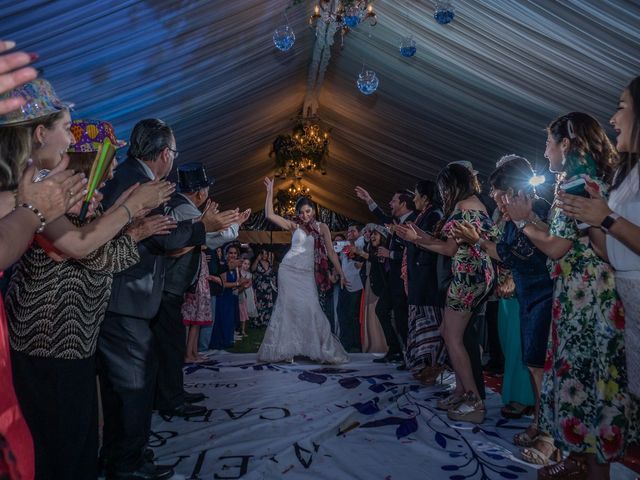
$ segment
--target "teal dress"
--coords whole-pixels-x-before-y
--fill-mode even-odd
[[[535,405],[535,400],[528,369],[522,359],[522,347],[520,325],[520,310],[518,301],[516,297],[499,299],[498,330],[505,361],[502,391],[502,404],[507,405],[511,402],[517,402],[523,405]]]

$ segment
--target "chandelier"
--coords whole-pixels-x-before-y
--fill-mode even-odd
[[[310,189],[301,182],[299,181],[295,181],[286,189],[280,189],[276,194],[275,210],[277,214],[287,217],[291,217],[295,216],[295,207],[297,200],[301,197],[311,198]]]
[[[377,17],[372,4],[371,0],[319,0],[319,3],[315,5],[314,12],[309,19],[309,25],[313,27],[316,23],[320,20],[326,23],[336,23],[342,30],[343,34],[363,21],[368,21],[371,26],[377,25]]]
[[[275,138],[269,157],[275,155],[276,171],[276,176],[280,178],[293,178],[300,179],[306,173],[317,171],[324,175],[326,174],[325,159],[328,154],[329,138],[329,131],[322,126],[318,117],[307,117],[299,119],[291,134],[281,135]]]

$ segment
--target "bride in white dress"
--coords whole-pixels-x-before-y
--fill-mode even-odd
[[[341,286],[345,285],[340,262],[332,246],[330,233],[327,226],[316,221],[314,208],[308,199],[302,198],[296,203],[297,222],[291,221],[275,214],[273,210],[273,179],[265,178],[267,193],[265,207],[266,218],[281,228],[292,232],[291,247],[280,265],[278,273],[278,295],[271,318],[257,356],[260,362],[273,362],[290,361],[296,356],[303,356],[322,363],[340,364],[348,361],[348,356],[340,342],[331,332],[330,324],[320,305],[316,279],[323,278],[324,271],[318,277],[316,269],[316,236],[324,246],[320,245],[321,255],[326,251],[326,256],[334,265],[341,278]]]

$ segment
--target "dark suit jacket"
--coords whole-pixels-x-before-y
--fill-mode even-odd
[[[405,245],[403,240],[394,233],[389,240],[389,249],[393,254],[393,259],[390,259],[389,285],[392,295],[400,294],[404,296],[404,285],[401,276],[402,261]],[[394,223],[393,217],[386,215],[379,206],[373,212],[381,223],[386,224]],[[414,221],[416,217],[415,212],[411,212],[403,223]]]
[[[166,252],[189,246],[202,245],[206,242],[204,225],[200,222],[196,223],[189,221],[179,222],[176,229],[169,235],[152,236],[137,244],[141,259],[139,263],[120,273],[114,275],[112,290],[108,311],[115,314],[147,319],[151,319],[157,314],[164,285],[165,273]],[[104,195],[103,206],[107,209],[117,200],[121,193],[137,182],[144,183],[150,181],[141,165],[136,159],[130,158],[118,166],[113,179],[108,182],[102,191]],[[162,208],[156,213],[163,213]]]
[[[436,253],[421,248],[411,242],[405,242],[407,250],[408,297],[408,303],[412,305],[428,305],[435,306],[440,304],[440,298],[438,292],[438,274],[437,270],[438,256]],[[432,233],[441,219],[443,215],[442,211],[431,205],[417,223],[417,226],[424,231]]]
[[[171,256],[167,258],[165,267],[166,273],[164,291],[180,296],[184,295],[197,281],[200,270],[202,249],[195,248],[190,251],[180,256]],[[186,198],[176,192],[167,203],[165,210],[165,215],[171,215],[172,210],[182,205],[190,203]]]

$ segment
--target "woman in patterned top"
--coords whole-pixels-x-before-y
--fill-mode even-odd
[[[95,351],[99,329],[110,298],[112,275],[129,267],[139,261],[137,242],[153,234],[166,231],[172,223],[163,217],[155,216],[132,224],[120,235],[81,259],[66,257],[41,235],[36,235],[35,241],[17,264],[8,289],[6,303],[16,393],[34,440],[36,478],[57,478],[74,479],[97,478],[96,459],[98,443]],[[53,127],[48,140],[60,146],[69,144],[67,132],[62,128]],[[80,229],[92,223],[101,215],[91,215],[82,223],[78,218],[79,204],[73,214],[67,214],[67,220]],[[41,151],[32,151],[33,159],[55,168],[59,158],[46,157]],[[84,164],[78,157],[71,160],[76,168]],[[85,174],[89,176],[90,164]],[[148,207],[158,206],[151,202]]]
[[[531,448],[523,450],[523,459],[535,463],[546,463],[556,447],[570,452],[568,458],[557,464],[539,470],[539,478],[609,478],[609,462],[622,456],[628,431],[627,410],[629,404],[624,345],[624,312],[616,291],[614,273],[610,266],[597,256],[590,243],[586,230],[557,207],[552,210],[550,225],[534,221],[530,200],[519,196],[507,207],[513,221],[529,220],[522,230],[534,244],[550,258],[551,275],[554,280],[551,333],[548,347],[541,393],[540,431],[550,433],[551,437],[541,434]],[[601,126],[592,116],[583,113],[573,112],[554,120],[549,126],[545,156],[549,159],[551,171],[560,174],[561,185],[585,174],[589,176],[602,195],[606,195],[604,183],[609,176],[616,157],[615,151]]]
[[[437,183],[444,205],[444,220],[434,234],[422,231],[414,225],[394,227],[401,237],[439,254],[452,257],[452,268],[453,278],[448,289],[444,314],[441,330],[456,377],[456,388],[450,396],[439,402],[438,408],[448,410],[448,416],[453,420],[481,423],[485,416],[485,409],[472,373],[469,357],[463,343],[463,335],[474,311],[488,295],[493,287],[495,274],[491,259],[478,245],[458,244],[453,234],[454,227],[460,222],[467,222],[475,226],[481,233],[482,238],[487,239],[492,238],[493,224],[486,208],[477,195],[480,191],[479,183],[469,162],[462,164],[451,163],[438,174]]]

